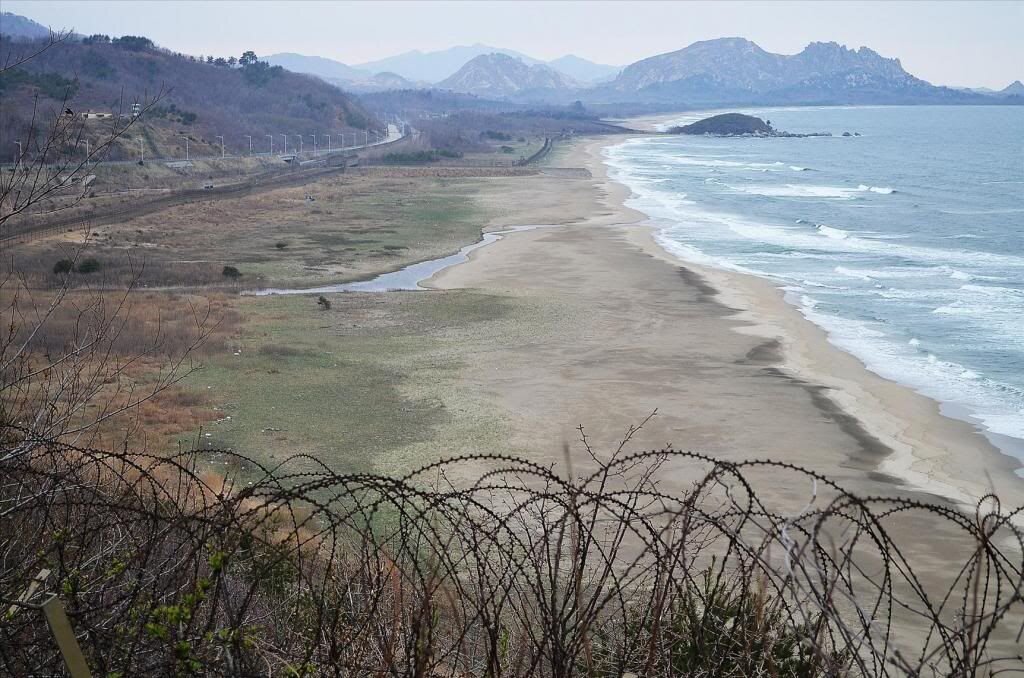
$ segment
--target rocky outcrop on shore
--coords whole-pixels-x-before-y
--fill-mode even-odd
[[[726,113],[707,118],[688,125],[672,127],[667,132],[671,134],[702,135],[726,137],[772,137],[795,138],[826,136],[833,136],[827,132],[803,133],[793,133],[777,130],[771,126],[770,121],[766,121],[754,116],[736,113]]]

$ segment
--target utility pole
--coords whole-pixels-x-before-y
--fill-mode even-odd
[[[364,130],[364,146],[370,145],[369,144],[369,134],[368,130]]]
[[[273,135],[271,134],[267,134],[269,135],[265,135],[269,138],[270,142],[270,146],[269,155],[273,156]]]
[[[250,135],[243,135],[248,138],[249,148],[249,155],[252,155],[253,150],[252,149],[252,136]]]
[[[309,135],[312,137],[313,141],[314,148],[313,152],[314,158],[317,154],[317,146],[316,135],[314,134]]]
[[[185,139],[186,161],[190,160],[189,159],[189,150],[188,141],[189,141],[187,136],[180,137],[184,139]]]
[[[18,146],[18,150],[17,154],[14,159],[14,163],[17,165],[19,163],[22,153],[22,142],[18,141],[12,142]]]
[[[326,136],[328,145],[328,156],[331,152],[331,135],[328,134],[324,136]]]
[[[214,138],[217,138],[221,140],[222,152],[222,160],[225,156],[225,151],[224,136],[220,135],[218,135]]]
[[[287,135],[285,134],[280,135],[283,137],[284,141],[284,149],[283,153],[287,156]]]
[[[299,155],[303,154],[303,136],[301,135],[297,135],[298,138],[300,143]]]

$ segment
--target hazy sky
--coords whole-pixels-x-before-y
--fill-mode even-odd
[[[137,34],[148,36],[160,45],[190,54],[237,55],[248,48],[264,54],[286,51],[323,56],[354,64],[414,49],[435,50],[461,44],[481,43],[518,50],[544,60],[571,53],[599,62],[621,65],[652,55],[681,48],[695,41],[733,35],[749,38],[768,51],[790,54],[800,51],[809,41],[836,41],[851,47],[868,46],[886,56],[900,58],[906,70],[935,84],[1002,87],[1015,79],[1024,79],[1024,0],[1001,2],[523,2],[426,2],[134,1],[130,2],[86,1],[4,0],[2,9],[24,15],[52,27],[72,27],[80,33]]]

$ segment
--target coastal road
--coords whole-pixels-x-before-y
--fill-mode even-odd
[[[211,189],[188,189],[155,198],[129,207],[103,209],[87,215],[75,214],[21,227],[8,228],[0,237],[0,245],[9,247],[19,242],[27,241],[80,227],[114,223],[196,201],[211,201],[240,197],[283,187],[297,185],[345,172],[347,163],[336,165],[327,165],[328,160],[338,157],[336,152],[286,166],[280,171],[274,171],[249,178],[244,181],[218,186]],[[359,147],[356,150],[396,143],[408,137],[400,135],[390,136],[387,140]]]
[[[328,151],[319,148],[316,152],[305,150],[302,154],[296,153],[277,153],[261,152],[221,155],[217,154],[200,156],[192,155],[187,159],[183,157],[172,158],[160,157],[147,157],[145,163],[176,163],[196,161],[223,160],[239,160],[256,157],[265,158],[276,157],[281,158],[294,156],[300,158],[300,164],[316,161],[342,153],[349,153],[392,143],[405,137],[395,125],[389,125],[387,137],[369,143],[338,148],[333,148]],[[119,160],[104,160],[97,163],[104,165],[133,165],[139,162],[138,158]],[[17,165],[12,162],[0,163],[0,169],[11,171]],[[33,171],[40,167],[30,162],[21,164]],[[43,167],[52,167],[51,164]]]

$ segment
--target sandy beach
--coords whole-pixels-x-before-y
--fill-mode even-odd
[[[825,333],[784,301],[782,292],[765,280],[678,261],[658,246],[643,214],[623,206],[629,190],[607,178],[601,149],[622,139],[578,141],[553,161],[561,167],[587,167],[593,178],[572,178],[553,170],[549,178],[485,196],[506,208],[485,230],[528,224],[551,226],[510,235],[473,253],[469,262],[443,271],[429,283],[443,289],[471,289],[513,298],[532,312],[516,321],[529,325],[514,344],[494,335],[467,347],[461,386],[478,393],[511,424],[514,448],[545,462],[559,462],[563,442],[577,442],[581,425],[595,448],[611,452],[629,429],[657,410],[657,415],[630,441],[630,450],[672,446],[730,459],[770,458],[799,465],[832,477],[849,490],[866,495],[910,494],[969,506],[992,490],[1007,504],[1020,505],[1022,481],[1012,473],[1016,462],[1002,454],[969,424],[942,416],[936,402],[869,372],[857,359],[830,344]],[[772,487],[768,478],[765,488],[786,504],[806,498],[808,488]]]
[[[657,412],[625,446],[627,452],[672,447],[733,461],[769,458],[815,471],[860,497],[898,497],[945,505],[973,516],[979,499],[991,491],[999,495],[1003,508],[1020,506],[1024,497],[1015,464],[967,423],[942,416],[936,402],[870,372],[859,360],[830,344],[825,333],[783,300],[783,293],[766,280],[680,262],[658,246],[644,215],[623,206],[629,190],[606,177],[601,152],[614,139],[579,142],[556,162],[589,169],[592,179],[552,176],[551,181],[485,194],[507,206],[507,215],[487,225],[490,230],[525,224],[548,224],[552,227],[516,233],[473,253],[469,262],[444,270],[430,282],[437,288],[473,290],[514,301],[516,324],[507,334],[486,333],[465,344],[458,390],[474,394],[511,434],[510,451],[564,471],[564,444],[576,470],[593,468],[577,427],[581,426],[597,455],[611,455],[631,428]],[[977,546],[950,522],[925,511],[887,516],[884,526],[924,589],[941,599]],[[831,495],[806,477],[769,467],[744,473],[763,505],[780,515],[797,515],[811,505],[826,506]],[[922,648],[922,611],[893,610],[892,639],[910,653]],[[657,479],[664,490],[685,493],[707,469],[689,461],[665,466]],[[1017,641],[1006,635],[998,642],[1010,649]]]

